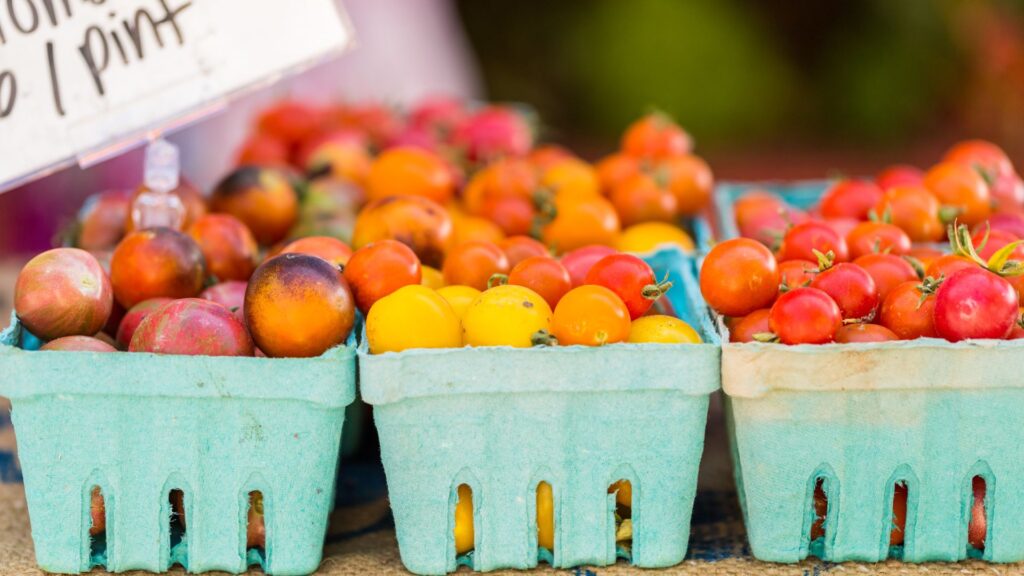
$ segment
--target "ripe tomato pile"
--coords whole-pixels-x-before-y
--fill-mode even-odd
[[[887,169],[874,180],[841,180],[832,185],[809,213],[789,206],[781,198],[765,191],[750,191],[734,203],[737,225],[742,237],[717,244],[708,254],[701,269],[701,290],[708,304],[727,319],[732,342],[775,341],[787,344],[810,344],[889,341],[940,337],[952,342],[970,339],[1014,339],[1024,337],[1020,306],[1024,303],[1024,247],[1024,185],[1004,153],[996,145],[976,140],[955,145],[941,162],[925,173],[904,165]],[[945,237],[949,239],[948,252],[931,243]]]

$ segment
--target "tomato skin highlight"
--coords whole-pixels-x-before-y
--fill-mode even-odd
[[[952,342],[968,339],[1004,339],[1010,332],[1019,312],[1018,305],[1018,296],[1012,285],[1005,279],[979,267],[957,272],[945,280],[936,292],[935,321],[936,330],[940,336]]]
[[[832,251],[836,262],[845,262],[849,260],[849,250],[845,239],[831,226],[824,222],[818,221],[809,221],[791,227],[783,239],[780,258],[781,261],[797,259],[816,261],[815,249],[825,255]]]
[[[645,289],[657,288],[658,284],[652,268],[644,261],[636,256],[629,254],[613,254],[598,261],[590,270],[585,279],[585,284],[590,284],[603,286],[614,292],[621,299],[628,309],[632,320],[636,320],[650,309],[657,298],[652,299],[644,296]]]
[[[832,298],[840,308],[844,319],[860,319],[873,315],[879,303],[878,291],[873,279],[869,273],[857,265],[845,263],[840,263],[817,274],[809,286],[822,290]]]
[[[840,343],[862,343],[892,341],[899,340],[898,336],[888,328],[877,324],[868,324],[856,323],[842,326],[836,333],[835,338],[835,342]]]
[[[759,309],[769,307],[778,295],[780,276],[777,262],[771,252],[762,244],[754,240],[743,238],[736,238],[718,244],[711,249],[701,267],[700,284],[702,294],[709,305],[720,314],[727,316],[740,317]]]
[[[772,307],[769,318],[770,329],[778,338],[781,343],[789,345],[802,344],[821,344],[833,342],[836,332],[842,325],[842,316],[839,307],[831,297],[822,290],[808,287],[795,289],[781,295]]]
[[[890,330],[903,340],[909,340],[919,338],[933,338],[938,336],[934,324],[935,295],[929,295],[923,298],[918,279],[902,283],[893,289],[883,302],[879,316],[879,323]]]

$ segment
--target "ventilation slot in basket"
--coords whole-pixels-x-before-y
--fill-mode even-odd
[[[615,499],[614,511],[616,554],[618,558],[631,562],[632,558],[633,533],[634,529],[632,509],[632,483],[626,479],[621,479],[611,485],[608,489],[608,493],[614,495]]]
[[[812,504],[811,513],[813,518],[810,526],[808,555],[823,558],[825,554],[826,531],[829,527],[827,522],[829,517],[828,478],[819,476],[815,479],[812,497]]]
[[[89,517],[89,558],[91,567],[106,567],[107,561],[107,512],[103,490],[98,486],[93,486],[90,490]]]
[[[971,490],[968,496],[970,504],[967,538],[967,548],[968,556],[972,558],[983,558],[987,539],[987,523],[988,483],[982,475],[977,475],[972,478],[971,485]]]
[[[537,484],[536,493],[536,509],[538,562],[545,562],[552,566],[554,562],[555,538],[555,507],[552,487],[548,482],[543,481]]]
[[[893,485],[891,516],[888,539],[889,545],[888,558],[902,559],[907,535],[907,518],[909,495],[909,488],[906,481],[900,480]]]
[[[180,489],[174,489],[168,492],[169,516],[169,546],[170,556],[169,567],[178,564],[187,570],[188,566],[188,545],[184,491]]]
[[[458,564],[473,568],[473,553],[475,546],[473,491],[469,484],[459,484],[455,493],[456,503],[454,515],[453,531],[455,551]]]
[[[267,532],[264,497],[261,491],[250,491],[248,495],[248,507],[246,519],[246,556],[248,565],[260,565],[265,571],[267,554],[266,548]]]

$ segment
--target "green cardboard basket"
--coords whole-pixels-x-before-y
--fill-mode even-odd
[[[624,553],[615,544],[614,496],[607,493],[609,486],[622,478],[632,482],[634,536],[630,559],[638,567],[663,567],[679,563],[685,556],[710,393],[719,388],[719,346],[702,304],[689,259],[676,250],[664,250],[648,256],[656,271],[666,272],[677,285],[671,293],[677,313],[703,333],[705,345],[616,344],[598,348],[568,347],[517,349],[504,347],[421,350],[369,355],[363,342],[359,354],[362,399],[373,405],[403,564],[417,574],[445,574],[463,563],[479,571],[535,567],[541,558],[556,567],[612,564]],[[473,489],[475,550],[468,556],[456,558],[453,532],[457,487],[465,482]],[[552,485],[555,511],[555,550],[539,550],[536,531],[536,487],[542,480]]]
[[[177,562],[190,572],[219,571],[238,573],[257,563],[270,575],[312,574],[319,565],[333,497],[345,407],[353,401],[355,382],[354,346],[338,347],[315,359],[220,358],[144,354],[28,351],[39,343],[16,322],[0,336],[0,392],[11,399],[38,566],[51,573],[81,573],[99,564],[116,573],[134,569],[161,573]],[[246,550],[246,520],[249,491],[262,491],[267,531],[265,550]],[[107,529],[103,542],[89,538],[91,488],[99,486],[105,498]],[[183,490],[187,523],[183,534],[171,531],[170,491]]]

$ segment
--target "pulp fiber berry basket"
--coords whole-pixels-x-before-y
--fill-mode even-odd
[[[47,572],[80,573],[100,565],[115,573],[130,570],[164,571],[179,563],[192,573],[216,570],[238,573],[257,563],[267,574],[310,574],[318,568],[333,497],[344,414],[355,393],[354,341],[312,359],[223,358],[143,354],[29,351],[40,343],[15,321],[0,337],[0,392],[10,397],[38,565]],[[262,493],[266,527],[265,549],[246,549],[247,515],[251,491]],[[90,538],[90,498],[95,487],[103,493],[106,510],[105,537]],[[172,528],[170,492],[181,491],[185,515],[184,529]]]
[[[635,566],[660,567],[676,564],[685,557],[709,397],[719,386],[719,347],[687,257],[677,250],[662,250],[647,257],[660,276],[667,273],[676,286],[669,294],[678,315],[704,334],[705,345],[615,344],[593,349],[581,346],[520,349],[507,347],[421,350],[369,355],[364,341],[359,347],[361,395],[374,409],[402,561],[417,574],[445,574],[464,564],[478,571],[536,567],[540,559],[558,567],[611,564],[626,556]],[[458,485],[467,484],[473,491],[475,546],[471,554],[457,558],[453,533]],[[607,488],[619,480],[630,480],[633,497],[633,542],[630,554],[615,545],[615,497]],[[535,494],[540,482],[549,482],[553,491],[555,526],[554,551],[538,548]]]
[[[737,486],[753,556],[766,561],[795,562],[812,555],[830,561],[879,561],[894,557],[908,562],[957,561],[970,557],[995,562],[1024,561],[1024,463],[1020,447],[1024,442],[1020,420],[1024,410],[1024,383],[1017,368],[1024,363],[1024,342],[981,340],[952,343],[936,339],[881,343],[784,346],[760,343],[732,344],[722,323],[722,385],[727,397],[727,417]],[[737,235],[729,203],[745,188],[775,189],[797,206],[809,206],[817,200],[812,183],[797,183],[787,189],[786,185],[726,185],[718,190],[719,221],[725,234]],[[982,550],[969,545],[968,531],[974,497],[972,487],[975,476],[985,481],[986,538]],[[896,484],[906,487],[907,507],[903,546],[889,546]],[[811,528],[816,516],[813,495],[819,485],[828,502],[823,536],[810,540]]]

